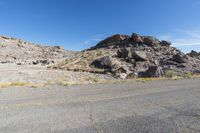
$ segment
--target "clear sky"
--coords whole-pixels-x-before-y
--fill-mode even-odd
[[[0,34],[10,36],[21,38],[32,42],[53,45],[61,45],[70,50],[81,50],[94,45],[99,41],[110,35],[117,33],[126,34],[131,34],[133,31],[141,34],[155,36],[161,39],[166,39],[172,41],[176,47],[185,51],[189,51],[192,49],[200,51],[200,0],[0,0]]]

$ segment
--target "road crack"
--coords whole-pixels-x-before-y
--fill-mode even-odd
[[[104,133],[103,129],[100,128],[95,121],[93,117],[92,105],[89,101],[90,112],[89,113],[89,119],[93,128],[99,133]]]

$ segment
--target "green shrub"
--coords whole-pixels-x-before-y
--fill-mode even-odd
[[[178,73],[176,71],[172,70],[167,70],[165,73],[165,77],[172,78],[178,76]]]
[[[192,73],[190,72],[185,72],[183,76],[185,78],[192,78]]]

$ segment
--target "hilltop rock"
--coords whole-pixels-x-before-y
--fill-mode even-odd
[[[160,45],[160,41],[159,40],[155,38],[150,36],[146,36],[145,38],[144,36],[144,44],[145,44],[151,47]]]
[[[200,59],[200,52],[197,52],[193,50],[191,52],[187,54],[187,55],[191,57]]]
[[[131,41],[134,41],[132,42],[142,44],[144,42],[144,38],[138,34],[134,33],[131,35]]]
[[[171,42],[170,42],[163,40],[162,42],[161,40],[161,45],[165,46],[169,46],[168,47],[172,45]]]
[[[103,48],[108,47],[106,48],[113,46],[113,47],[119,45],[124,42],[128,40],[129,40],[130,36],[126,35],[117,34],[115,35],[114,35],[110,37],[107,38],[99,43],[94,47],[90,48],[90,50],[96,49],[99,48]]]

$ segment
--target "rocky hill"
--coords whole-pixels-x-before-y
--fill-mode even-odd
[[[45,65],[57,62],[57,61],[68,57],[72,55],[75,52],[67,51],[63,48],[59,46],[46,46],[34,44],[23,40],[10,37],[2,36],[0,36],[0,62],[3,63],[16,63],[20,65],[23,64],[31,64],[35,65],[37,64],[41,64]]]
[[[64,69],[74,71],[84,71],[98,73],[110,73],[117,77],[123,78],[134,77],[159,77],[176,73],[176,75],[181,76],[188,74],[200,74],[200,53],[193,51],[189,54],[185,54],[179,50],[174,47],[172,47],[170,42],[166,41],[161,41],[153,37],[149,36],[143,36],[134,33],[131,36],[127,35],[119,35],[121,34],[114,35],[102,41],[95,46],[91,48],[78,53],[72,58],[65,60],[65,61],[54,66],[54,68],[59,69]]]

